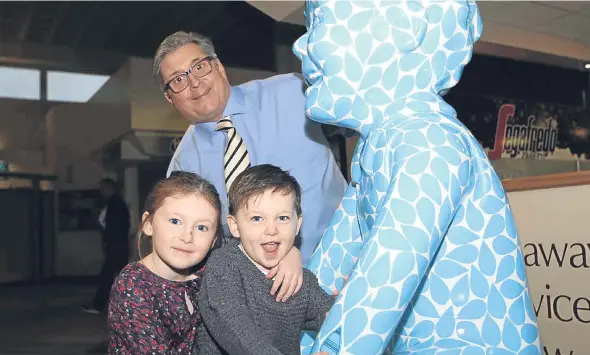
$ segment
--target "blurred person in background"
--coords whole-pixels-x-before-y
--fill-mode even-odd
[[[123,268],[127,265],[129,258],[129,247],[130,215],[128,207],[123,199],[118,193],[115,181],[108,178],[101,180],[99,185],[101,194],[105,202],[105,207],[101,212],[99,218],[99,224],[101,225],[104,260],[99,278],[96,292],[91,304],[82,306],[82,310],[88,313],[95,314],[99,314],[105,310],[108,303],[111,288],[115,279]]]

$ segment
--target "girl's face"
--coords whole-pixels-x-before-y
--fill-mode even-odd
[[[167,279],[175,281],[189,279],[193,275],[187,275],[188,270],[203,260],[207,255],[215,240],[217,229],[218,213],[206,199],[196,194],[191,194],[184,196],[175,196],[166,198],[160,208],[151,216],[146,212],[143,216],[143,232],[147,235],[152,237],[152,253],[143,260],[151,259],[148,267],[153,267],[156,274]]]

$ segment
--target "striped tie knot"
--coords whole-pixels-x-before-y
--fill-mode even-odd
[[[226,132],[227,137],[226,146],[224,153],[224,168],[225,180],[227,191],[229,191],[231,185],[237,176],[246,169],[251,166],[245,143],[235,128],[232,121],[231,116],[227,116],[218,121],[216,126],[216,130]]]
[[[227,130],[233,128],[234,128],[233,123],[230,116],[223,118],[217,122],[216,126],[216,130],[219,131]]]

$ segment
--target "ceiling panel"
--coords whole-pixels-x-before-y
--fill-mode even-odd
[[[561,65],[556,63],[567,62],[569,67],[580,69],[590,61],[590,1],[482,1],[477,1],[484,23],[484,32],[480,44],[475,48],[482,48],[481,44],[488,44],[495,50],[502,46],[520,49],[526,53],[527,61],[536,61],[550,65]],[[280,21],[300,26],[305,24],[303,13],[304,1],[293,0],[288,2],[288,6],[279,6],[287,2],[275,1],[249,1],[254,7]],[[300,4],[294,11],[295,4]],[[494,55],[489,50],[486,54]],[[500,52],[497,56],[504,56]],[[513,59],[524,60],[515,57]]]
[[[582,11],[588,9],[588,3],[585,1],[541,1],[535,3],[541,4],[543,5],[575,12]]]
[[[583,40],[585,44],[590,38],[586,35],[590,29],[590,1],[478,1],[477,3],[485,23],[490,21],[534,32],[541,32],[547,34],[560,36],[571,40],[578,41]],[[286,2],[276,1],[249,1],[250,4],[278,20],[293,24],[304,25],[303,7],[304,1],[290,1]],[[588,21],[584,21],[577,16],[588,16]]]
[[[559,37],[586,44],[590,44],[590,1],[536,1],[532,2],[518,1],[506,2],[484,1],[479,1],[478,5],[485,23],[491,21],[530,31],[533,33],[542,33]]]
[[[304,24],[303,11],[304,1],[294,1],[256,1],[253,6],[241,1],[118,2],[102,1],[74,1],[0,2],[0,41],[29,41],[78,49],[101,49],[133,56],[151,57],[160,41],[171,32],[181,29],[201,32],[213,38],[220,56],[233,65],[271,71],[274,64],[275,19],[300,25]],[[509,38],[513,28],[525,29],[529,34],[543,33],[555,36],[551,39],[557,43],[563,38],[587,45],[590,52],[590,1],[577,1],[573,2],[547,1],[528,2],[522,1],[478,1],[484,22],[489,24],[490,33],[494,23],[502,25],[504,38]],[[257,56],[244,55],[242,45]],[[589,60],[584,54],[570,57]],[[528,48],[526,39],[521,48]],[[561,56],[569,55],[562,50]],[[555,55],[556,51],[545,51]]]
[[[477,3],[478,7],[480,10],[480,12],[488,14],[487,16],[497,17],[501,17],[504,12],[501,10],[511,5],[514,5],[514,2],[506,1],[481,1]]]
[[[555,19],[568,15],[571,12],[564,10],[528,2],[514,2],[505,6],[495,9],[489,13],[487,12],[488,8],[485,7],[480,9],[482,16],[485,20],[490,20],[523,28],[533,27],[539,24],[543,24]],[[480,4],[484,4],[487,2],[483,2]]]
[[[141,57],[152,57],[160,42],[169,34],[181,30],[198,32],[212,38],[219,56],[224,58],[225,65],[264,70],[274,70],[274,42],[275,20],[242,1],[150,1],[146,2],[130,1],[125,2],[105,1],[34,1],[30,2],[0,1],[0,42],[11,43],[31,43],[65,47],[76,50],[101,50],[108,52]],[[244,55],[243,46],[256,55]]]
[[[535,27],[535,30],[545,33],[552,34],[566,38],[572,39],[590,44],[590,38],[585,38],[585,34],[589,33],[590,27],[590,18],[576,14],[570,14],[566,16]]]

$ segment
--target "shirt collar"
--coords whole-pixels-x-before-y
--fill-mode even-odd
[[[246,112],[244,95],[242,91],[239,87],[230,87],[230,96],[228,102],[224,111],[222,117],[230,116],[231,115],[242,114]]]
[[[227,103],[223,113],[222,118],[228,116],[233,116],[246,113],[245,104],[245,99],[244,94],[240,88],[231,86],[230,89],[230,96]],[[207,131],[214,132],[216,127],[217,122],[206,122],[195,125],[198,127]]]
[[[261,265],[259,264],[250,257],[245,251],[241,243],[237,246],[251,262],[265,275],[266,275],[271,271],[269,270],[268,270]]]

